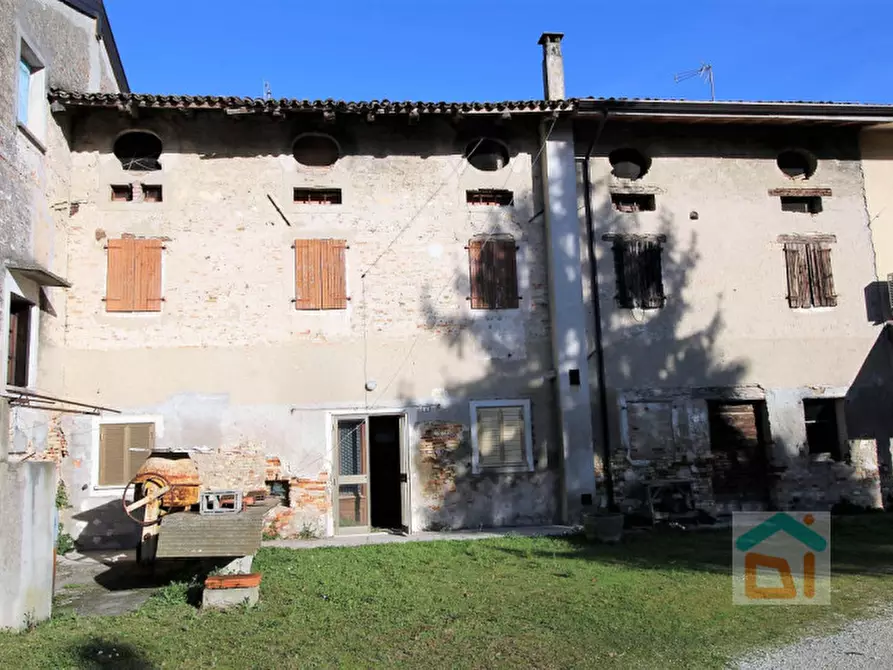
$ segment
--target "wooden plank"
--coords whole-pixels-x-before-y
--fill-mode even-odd
[[[259,586],[261,581],[262,573],[252,573],[248,574],[220,575],[208,576],[205,581],[205,588],[210,589],[250,588]]]
[[[321,309],[321,294],[319,246],[319,240],[297,239],[295,243],[295,305],[297,310],[310,310]]]
[[[345,252],[347,244],[345,240],[322,240],[321,250],[321,263],[323,270],[324,283],[322,291],[322,309],[346,309],[347,304],[346,285],[346,273]]]
[[[486,309],[490,306],[487,303],[487,297],[485,293],[485,279],[483,275],[482,256],[483,239],[470,240],[468,245],[469,257],[469,273],[470,283],[471,305],[471,309]]]
[[[260,546],[262,537],[263,518],[268,511],[279,502],[275,499],[270,499],[259,505],[245,507],[242,512],[232,514],[210,515],[202,515],[196,512],[179,512],[168,515],[161,521],[157,553],[157,558],[224,557],[246,556],[255,553]]]
[[[107,273],[106,312],[119,312],[134,311],[134,261],[135,247],[133,238],[125,238],[123,239],[109,239],[107,243]]]
[[[134,311],[153,312],[161,311],[162,297],[162,279],[161,275],[162,261],[162,241],[155,239],[140,239],[133,240],[135,253],[134,264]]]

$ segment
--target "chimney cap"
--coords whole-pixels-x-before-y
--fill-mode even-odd
[[[537,44],[544,45],[547,43],[555,42],[559,42],[564,38],[564,33],[558,32],[543,32]]]

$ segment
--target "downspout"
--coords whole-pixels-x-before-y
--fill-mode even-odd
[[[590,170],[590,161],[591,155],[607,121],[608,111],[604,109],[595,135],[588,148],[582,164],[583,178],[584,204],[593,310],[596,365],[599,405],[599,416],[603,449],[603,463],[608,506],[609,510],[613,510],[615,506],[614,484],[611,460],[610,430],[608,420],[608,406],[606,390],[606,379],[598,273],[595,249]]]

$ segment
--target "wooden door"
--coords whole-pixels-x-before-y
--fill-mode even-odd
[[[767,502],[769,493],[768,462],[763,428],[765,407],[764,402],[730,402],[718,401],[709,403],[708,408],[712,463],[712,482],[715,500],[722,502],[730,501]]]

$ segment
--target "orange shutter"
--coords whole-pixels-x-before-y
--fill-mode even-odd
[[[161,293],[162,284],[161,279],[162,249],[162,241],[155,239],[138,239],[133,241],[135,248],[133,292],[134,290],[134,302],[133,311],[145,311],[154,312],[161,311],[162,298]]]
[[[474,239],[468,243],[470,272],[471,296],[471,309],[513,309],[518,307],[517,268],[515,242],[511,237],[490,238]]]
[[[469,271],[471,290],[471,309],[485,309],[490,306],[487,301],[482,254],[483,240],[471,240],[468,246],[470,271]]]
[[[122,312],[134,310],[132,287],[134,279],[133,275],[134,271],[135,240],[129,239],[110,239],[107,244],[108,254],[107,277],[106,311],[111,312]]]
[[[322,249],[321,253],[322,259],[322,288],[321,309],[346,309],[345,255],[346,240],[321,240]]]
[[[319,240],[297,239],[295,243],[295,304],[297,310],[314,310],[345,309],[347,301],[345,271],[345,258],[346,240]]]

